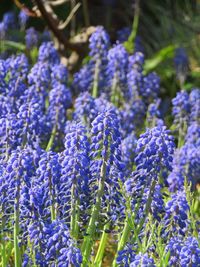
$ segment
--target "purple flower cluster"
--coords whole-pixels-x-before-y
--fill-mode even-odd
[[[170,251],[170,258],[169,262],[170,266],[179,266],[188,267],[186,266],[198,267],[200,264],[200,250],[197,239],[193,237],[189,237],[184,240],[182,239],[184,238],[176,237],[175,238],[171,238],[166,248],[167,251]]]
[[[185,180],[192,184],[193,190],[199,182],[198,173],[199,173],[200,155],[199,156],[200,145],[199,141],[200,133],[199,114],[200,110],[199,105],[200,93],[200,89],[195,88],[189,94],[183,91],[177,94],[176,98],[172,100],[173,106],[174,123],[180,132],[179,137],[179,146],[176,151],[173,161],[173,170],[170,174],[168,178],[169,187],[171,191],[174,191],[182,188]]]
[[[169,131],[163,126],[164,127],[156,127],[151,129],[147,129],[147,132],[141,135],[138,141],[136,151],[137,155],[135,159],[135,162],[138,170],[143,169],[143,170],[147,170],[148,173],[153,175],[155,178],[154,174],[158,175],[162,170],[172,170],[171,166],[173,158],[173,154],[175,146],[173,136],[169,135]]]
[[[25,54],[12,55],[0,61],[0,244],[0,264],[6,265],[13,264],[13,258],[16,266],[76,266],[101,266],[104,261],[105,252],[110,245],[114,248],[113,267],[156,266],[200,266],[200,252],[197,236],[199,236],[198,207],[198,198],[190,199],[198,194],[200,171],[200,90],[196,87],[189,92],[180,91],[172,101],[172,114],[174,118],[172,127],[168,130],[168,122],[161,114],[162,100],[159,95],[160,78],[154,73],[144,74],[144,55],[140,52],[129,55],[123,44],[128,31],[121,32],[119,41],[112,45],[108,33],[99,25],[89,39],[89,53],[88,62],[73,76],[62,63],[52,41],[47,40],[38,48],[40,41],[40,34],[33,28],[26,29],[26,55],[32,56],[32,52],[38,51],[38,58],[30,61]],[[3,18],[0,28],[0,38],[4,38],[16,21],[9,12]],[[19,20],[21,31],[25,30],[28,17],[20,11]]]
[[[28,29],[27,28],[26,33],[25,40],[27,49],[30,49],[28,50],[32,49],[32,48],[37,46],[38,42],[38,34],[36,30],[32,27]]]
[[[164,218],[163,218],[165,226],[166,226],[165,229],[166,235],[176,235],[178,234],[183,236],[188,229],[189,223],[188,216],[189,206],[184,192],[179,192],[177,193],[172,195],[172,199],[167,202],[165,208],[166,212]]]
[[[177,78],[182,86],[186,78],[189,68],[189,61],[188,56],[185,49],[182,47],[178,48],[177,48],[175,52],[174,62]]]

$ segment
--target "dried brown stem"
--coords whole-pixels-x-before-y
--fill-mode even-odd
[[[68,41],[64,34],[60,29],[59,31],[59,21],[53,18],[52,14],[51,14],[46,10],[42,0],[34,0],[34,1],[42,15],[48,26],[60,43],[64,45],[65,48],[70,50],[72,51],[76,51],[77,53],[81,53],[83,50],[83,44],[81,43],[78,44],[74,43],[73,44]]]

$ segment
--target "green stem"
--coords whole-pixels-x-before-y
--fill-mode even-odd
[[[111,102],[116,106],[118,106],[119,100],[119,94],[117,89],[118,83],[117,73],[115,73],[114,76],[112,83],[111,94]]]
[[[152,201],[152,199],[154,192],[156,184],[156,180],[153,180],[153,181],[151,185],[147,201],[144,212],[144,216],[145,215],[141,220],[137,229],[137,233],[139,233],[142,228],[147,217],[149,212]]]
[[[28,242],[28,247],[30,250],[29,255],[33,262],[32,267],[36,267],[36,262],[35,253],[33,247],[33,245],[30,240],[30,238],[28,235],[28,240],[27,244]]]
[[[87,263],[92,249],[93,239],[95,233],[96,227],[96,222],[97,222],[100,209],[101,205],[101,201],[104,193],[105,180],[106,172],[107,152],[106,150],[101,169],[100,178],[99,182],[97,195],[96,200],[96,202],[93,207],[91,216],[87,230],[87,233],[84,239],[82,246],[83,262],[82,267],[87,266]]]
[[[193,233],[193,234],[198,240],[198,233],[195,218],[195,213],[193,209],[193,205],[194,197],[191,190],[191,184],[189,184],[189,182],[187,178],[187,177],[185,174],[184,181],[184,190],[185,188],[186,199],[188,203],[189,207],[188,216],[191,223],[191,229]],[[186,174],[189,172],[189,168],[188,164],[185,166],[186,170]]]
[[[55,125],[52,131],[51,136],[47,145],[46,150],[47,151],[49,151],[51,148],[53,144],[55,137],[57,128]]]
[[[18,241],[19,231],[19,199],[20,187],[18,184],[17,189],[17,198],[15,199],[14,214],[14,245],[15,261],[15,267],[19,267],[21,266],[20,261],[21,263],[20,257],[19,240]]]
[[[145,216],[140,220],[139,225],[136,230],[136,232],[133,228],[135,235],[134,239],[137,238],[138,235],[140,231],[144,224],[145,220],[146,219],[149,212],[150,206],[151,206],[152,198],[154,191],[156,183],[156,179],[155,181],[154,179],[151,185],[147,201],[144,212]],[[120,240],[118,244],[117,253],[116,251],[116,256],[115,258],[112,266],[115,267],[117,267],[116,259],[117,259],[118,252],[122,250],[124,247],[129,237],[130,233],[132,229],[130,225],[133,223],[129,222],[128,218],[127,217],[123,232],[121,236]]]
[[[53,187],[51,177],[49,177],[49,187],[51,202],[52,203],[50,207],[51,215],[51,221],[54,221],[56,218],[56,214],[55,201],[55,197],[53,191]]]
[[[80,213],[80,208],[79,210],[80,202],[78,198],[76,205],[76,206],[78,210],[76,210],[75,226],[74,231],[74,237],[77,241],[78,240],[79,232],[80,226],[79,228]]]
[[[129,37],[127,42],[125,44],[126,48],[130,51],[128,52],[133,52],[134,48],[134,44],[137,33],[139,22],[140,11],[139,4],[140,0],[136,0],[135,3],[135,9],[133,22],[132,27],[132,31]]]
[[[94,262],[94,266],[96,267],[100,267],[101,265],[101,264],[103,257],[107,241],[107,239],[108,235],[107,230],[109,230],[110,226],[110,223],[107,223],[104,227],[103,232],[100,243],[98,249]]]
[[[54,221],[56,218],[56,212],[54,203],[53,202],[50,208],[51,212],[51,221]]]
[[[1,244],[1,252],[2,262],[1,260],[2,267],[6,267],[6,250],[5,235],[5,227],[6,223],[4,211],[5,211],[5,203],[3,203],[1,209],[2,210],[1,217],[2,225],[1,229],[2,233],[0,242]],[[6,196],[6,191],[4,191],[3,194],[3,198],[7,197]]]
[[[139,4],[139,2],[141,1],[137,0],[135,2],[135,10],[133,23],[132,27],[132,31],[129,37],[129,41],[134,42],[135,40],[135,38],[137,33],[139,22],[140,11]]]
[[[120,240],[118,244],[116,255],[114,261],[112,265],[113,267],[117,267],[118,265],[116,261],[117,260],[118,252],[122,250],[124,247],[128,239],[129,235],[131,231],[130,224],[129,225],[128,221],[126,221],[123,232],[122,233]]]
[[[72,184],[71,193],[71,218],[70,224],[71,234],[73,238],[75,236],[75,232],[76,218],[76,205],[75,190],[75,184]]]
[[[1,247],[2,247],[1,251],[2,263],[1,261],[2,267],[6,267],[7,266],[6,261],[6,251],[5,236],[4,230],[5,226],[5,219],[3,216],[2,221],[2,238],[1,243],[2,243]]]
[[[178,148],[182,147],[184,143],[185,139],[185,135],[187,130],[187,123],[184,121],[182,121],[181,124],[182,126],[180,127],[178,133],[179,131],[178,144]]]
[[[54,140],[56,135],[58,120],[59,112],[59,108],[57,107],[56,111],[55,120],[55,124],[52,130],[51,136],[46,148],[46,151],[48,151],[52,148]]]
[[[100,60],[99,58],[96,62],[95,67],[94,79],[93,88],[92,95],[95,99],[97,97],[98,93],[98,86],[99,74],[100,64]]]

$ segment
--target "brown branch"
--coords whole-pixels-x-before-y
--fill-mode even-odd
[[[16,6],[20,9],[24,11],[24,13],[25,13],[29,16],[33,17],[37,17],[37,15],[34,11],[30,10],[23,4],[18,0],[13,0]]]
[[[70,50],[75,51],[80,54],[83,50],[83,44],[73,44],[69,42],[66,38],[64,34],[60,29],[59,31],[59,21],[53,18],[51,14],[47,12],[43,4],[42,0],[34,0],[34,1],[36,4],[47,24],[50,29],[58,40],[59,42],[63,44],[65,48]]]

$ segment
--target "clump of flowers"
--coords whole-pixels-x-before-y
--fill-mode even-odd
[[[73,76],[61,62],[59,55],[49,37],[41,44],[40,34],[33,28],[26,28],[28,17],[21,11],[18,19],[21,33],[26,30],[26,54],[10,55],[0,61],[0,263],[1,267],[12,266],[61,266],[71,267],[105,266],[120,267],[189,266],[196,267],[200,266],[200,251],[199,242],[200,230],[199,209],[200,145],[200,89],[195,88],[188,92],[181,90],[172,101],[172,125],[166,124],[166,119],[159,109],[163,101],[160,95],[160,80],[156,73],[145,74],[144,69],[145,58],[141,50],[130,55],[123,46],[124,36],[129,35],[129,28],[119,32],[119,40],[112,45],[109,35],[102,26],[98,26],[89,39],[89,57],[87,63]],[[15,18],[11,12],[4,16],[0,26],[0,39],[4,38],[15,24]],[[185,75],[183,65],[187,60],[177,50],[176,66],[179,73]],[[34,60],[28,60],[33,50],[39,56]]]

